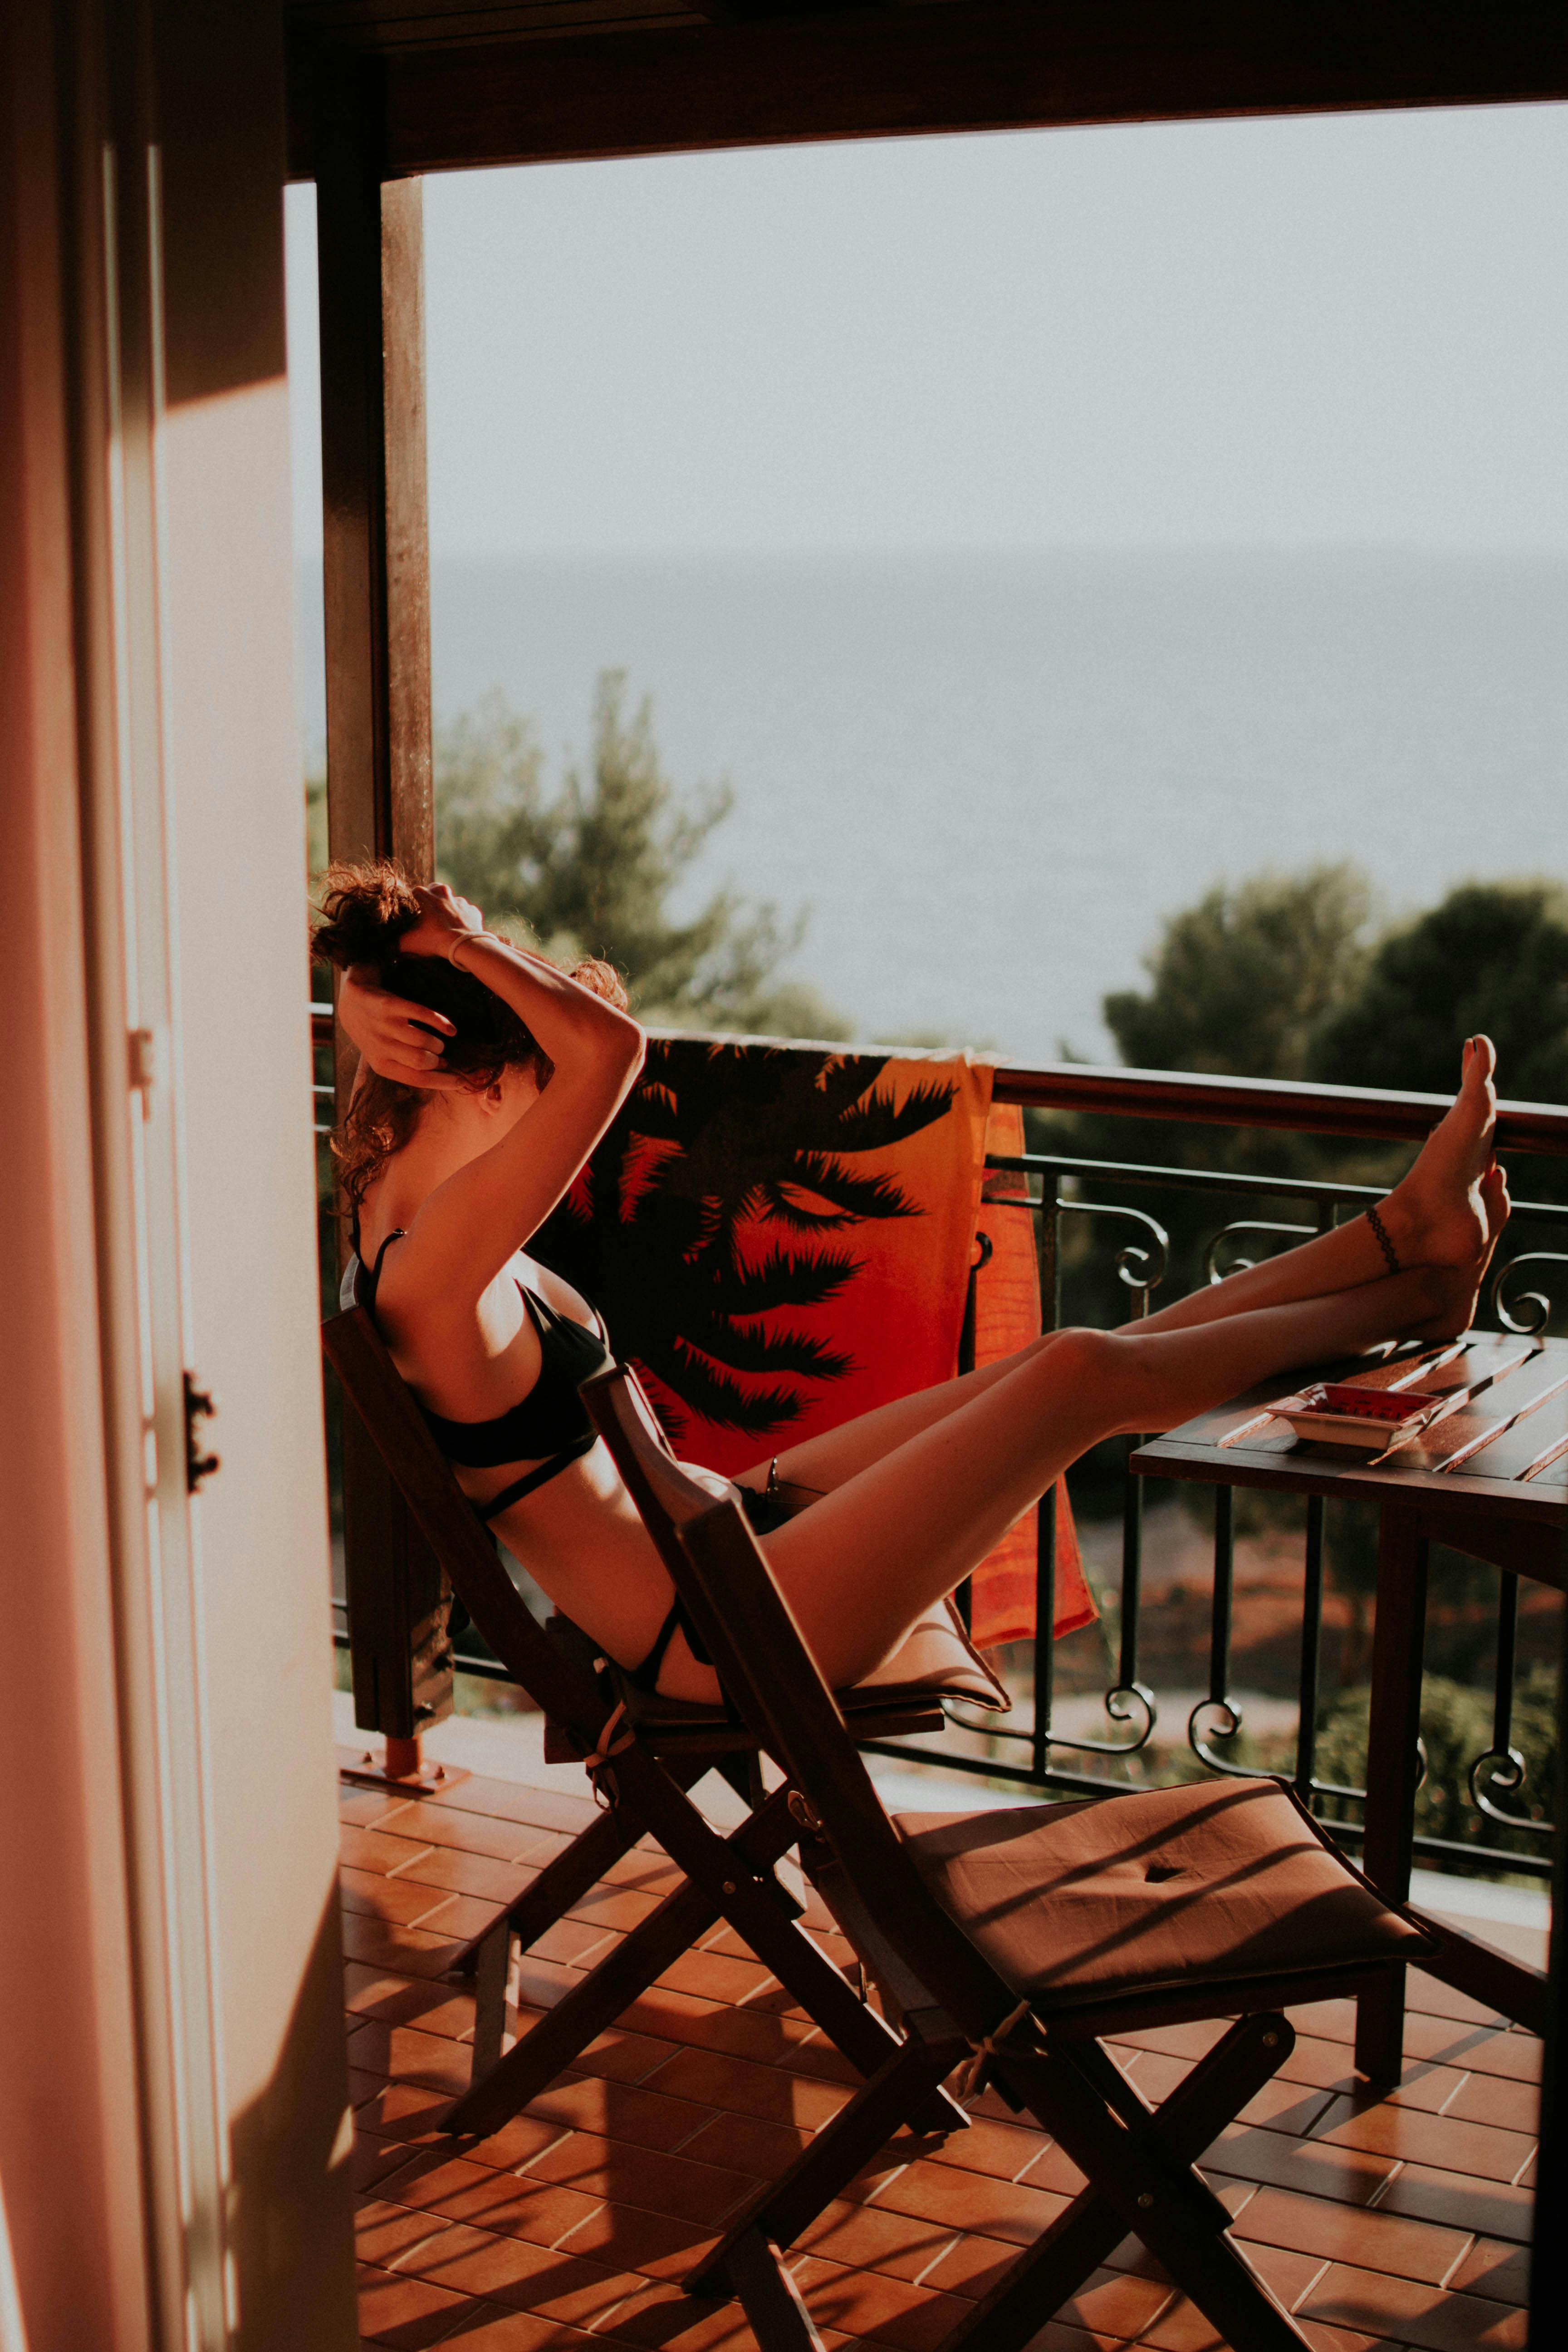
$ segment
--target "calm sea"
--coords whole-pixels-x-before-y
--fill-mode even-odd
[[[450,716],[498,687],[558,758],[584,745],[595,673],[616,665],[653,698],[658,742],[676,781],[731,782],[735,812],[713,836],[691,893],[724,882],[812,917],[795,966],[871,1037],[926,1028],[1027,1057],[1109,1052],[1099,1005],[1106,990],[1135,983],[1161,919],[1219,878],[1352,856],[1369,872],[1392,913],[1420,908],[1462,877],[1568,871],[1568,562],[1342,554],[961,555],[437,562],[433,580],[437,714]],[[319,581],[303,579],[300,602],[302,729],[308,746],[322,740]]]

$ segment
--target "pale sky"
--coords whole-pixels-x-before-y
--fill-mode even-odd
[[[1568,551],[1568,108],[1526,107],[876,142],[432,176],[426,190],[431,522],[435,555],[994,547],[1366,544]],[[289,193],[290,363],[294,384],[297,530],[302,554],[320,547],[311,190]]]

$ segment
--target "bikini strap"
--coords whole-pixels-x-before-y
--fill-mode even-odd
[[[520,1277],[513,1276],[535,1328],[542,1339],[546,1327],[566,1327],[576,1329],[591,1329],[602,1345],[608,1346],[608,1332],[602,1312],[595,1306],[593,1326],[579,1325],[574,1318],[553,1307],[547,1298],[523,1283]]]
[[[387,1249],[393,1242],[406,1237],[406,1229],[398,1228],[391,1231],[384,1238],[377,1252],[373,1269],[373,1279],[378,1279],[384,1256]]]
[[[637,1667],[626,1672],[626,1679],[632,1686],[650,1695],[657,1694],[658,1679],[667,1653],[677,1631],[684,1632],[694,1662],[710,1668],[713,1663],[682,1597],[678,1594],[659,1628],[648,1653]],[[721,1685],[727,1706],[730,1703]]]
[[[384,1260],[387,1250],[393,1242],[406,1237],[406,1228],[392,1230],[384,1238],[377,1252],[368,1279],[369,1303],[373,1303],[378,1287]],[[358,1223],[356,1215],[353,1234],[356,1254],[359,1250]]]
[[[521,1281],[521,1277],[514,1276],[526,1309],[542,1339],[547,1328],[559,1322],[563,1319],[544,1297]]]
[[[590,1452],[598,1441],[597,1429],[591,1429],[547,1461],[506,1486],[482,1504],[476,1502],[471,1505],[481,1523],[486,1524],[525,1496],[551,1481],[573,1463]]]

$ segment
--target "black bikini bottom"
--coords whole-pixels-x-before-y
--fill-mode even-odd
[[[677,1630],[683,1631],[693,1659],[701,1665],[711,1665],[712,1661],[681,1599],[678,1597],[662,1622],[647,1654],[627,1677],[634,1687],[650,1694],[655,1693],[665,1656]],[[780,1485],[771,1471],[769,1486],[763,1490],[738,1485],[734,1491],[753,1532],[762,1537],[773,1532],[799,1512],[803,1488]]]
[[[763,1537],[779,1528],[816,1497],[810,1490],[778,1481],[774,1465],[763,1490],[739,1485],[734,1490],[753,1532]],[[712,1665],[711,1657],[679,1597],[666,1616],[646,1657],[626,1677],[638,1689],[654,1694],[667,1652],[677,1630],[684,1631],[692,1657],[699,1664]],[[485,1505],[472,1505],[484,1524],[523,1493],[550,1480],[596,1441],[591,1433],[584,1441],[526,1476]],[[450,1643],[471,1621],[460,1600],[453,1596],[446,1633]]]

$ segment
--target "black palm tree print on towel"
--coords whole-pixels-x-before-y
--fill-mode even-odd
[[[685,1412],[761,1439],[798,1421],[817,1389],[855,1369],[847,1354],[798,1327],[761,1318],[827,1305],[855,1278],[863,1263],[839,1237],[864,1222],[922,1214],[896,1179],[852,1164],[918,1133],[951,1114],[957,1089],[944,1083],[918,1084],[900,1104],[876,1087],[889,1057],[674,1040],[651,1041],[641,1080],[570,1193],[534,1239],[534,1253],[602,1307],[616,1352],[655,1377],[666,1422],[679,1436]],[[742,1228],[765,1216],[790,1237],[748,1257],[742,1249]]]

